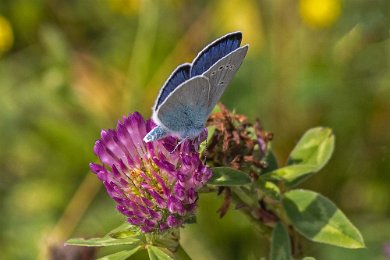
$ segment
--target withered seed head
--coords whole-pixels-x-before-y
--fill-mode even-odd
[[[215,130],[211,137],[208,145],[206,157],[209,164],[215,167],[220,166],[229,166],[236,169],[248,172],[252,178],[256,179],[264,167],[262,160],[266,154],[269,141],[272,140],[272,134],[264,131],[258,119],[254,124],[249,123],[246,116],[233,113],[227,110],[225,106],[220,103],[219,102],[220,112],[211,115],[207,123],[208,126],[214,126]]]
[[[258,119],[254,124],[249,123],[246,116],[233,113],[227,110],[226,107],[219,103],[220,112],[211,115],[207,123],[208,126],[213,126],[215,129],[211,135],[206,154],[206,158],[209,165],[213,167],[224,166],[229,166],[238,170],[248,173],[252,180],[256,181],[261,171],[266,168],[266,163],[262,161],[266,155],[269,144],[273,137],[272,133],[264,131]],[[232,193],[229,187],[219,187],[219,194],[224,193],[223,203],[217,211],[221,218],[226,214],[232,201]],[[268,220],[270,218],[265,210],[258,208],[259,218]]]

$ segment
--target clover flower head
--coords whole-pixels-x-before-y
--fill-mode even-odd
[[[207,137],[206,129],[196,140],[186,140],[177,146],[179,140],[173,137],[169,137],[156,141],[148,143],[143,142],[143,137],[156,125],[150,120],[145,121],[139,113],[133,113],[118,122],[116,129],[112,130],[102,130],[101,139],[97,140],[94,147],[94,152],[100,160],[101,164],[91,163],[90,168],[103,183],[109,195],[117,204],[117,209],[126,216],[129,223],[140,227],[143,232],[157,232],[183,225],[184,221],[194,214],[198,197],[198,190],[211,178],[211,170],[202,163],[198,151],[200,143]]]

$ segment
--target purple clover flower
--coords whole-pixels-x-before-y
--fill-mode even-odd
[[[123,122],[119,121],[115,130],[102,130],[101,139],[96,141],[94,148],[94,152],[99,158],[103,165],[91,163],[90,168],[104,184],[109,195],[117,204],[117,209],[126,216],[129,223],[140,227],[143,232],[162,231],[171,228],[181,226],[185,220],[194,214],[198,197],[197,191],[211,178],[211,170],[203,164],[199,157],[199,145],[207,136],[206,129],[196,140],[186,140],[176,147],[178,140],[172,136],[156,141],[148,143],[143,142],[144,136],[156,125],[150,120],[145,121],[139,113],[135,113],[123,118]]]

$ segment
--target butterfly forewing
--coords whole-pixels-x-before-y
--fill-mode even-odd
[[[191,64],[187,63],[179,66],[178,66],[170,76],[161,89],[155,104],[154,109],[155,110],[157,110],[159,106],[163,103],[167,96],[177,88],[182,83],[190,78],[190,74]]]
[[[244,46],[239,48],[229,54],[214,64],[210,69],[206,71],[203,75],[209,79],[210,85],[210,91],[208,109],[208,115],[212,110],[221,97],[226,88],[241,65],[243,60],[245,57],[248,49],[248,45]]]
[[[192,64],[191,73],[191,77],[203,74],[205,72],[219,60],[233,51],[239,47],[241,43],[242,37],[241,32],[235,32],[226,35],[216,40],[203,49],[194,60]]]
[[[209,82],[207,78],[202,76],[198,76],[193,78],[192,78],[182,84],[166,97],[165,101],[161,104],[156,112],[157,121],[159,121],[165,127],[171,131],[179,134],[182,138],[193,137],[191,133],[198,133],[203,128],[208,115],[209,94],[210,88]]]

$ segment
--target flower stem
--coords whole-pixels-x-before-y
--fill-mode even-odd
[[[179,245],[176,252],[175,251],[175,256],[177,256],[177,259],[184,260],[191,260],[191,258],[180,244]]]
[[[238,206],[240,206],[236,209],[238,209],[252,221],[255,225],[260,233],[260,234],[264,235],[268,237],[272,233],[272,229],[261,222],[261,220],[255,217],[256,216],[252,213],[257,209],[255,209],[255,205],[252,204],[253,199],[250,200],[245,202],[244,200],[241,199],[240,195],[242,195],[242,192],[236,192],[239,190],[235,189],[234,189],[232,193],[232,199],[234,203]],[[246,202],[251,202],[249,206]],[[248,198],[244,199],[247,200]]]

